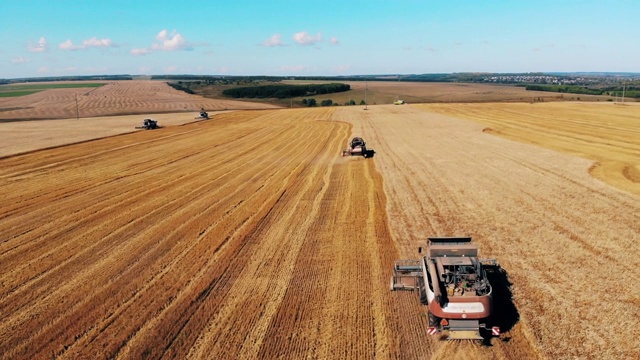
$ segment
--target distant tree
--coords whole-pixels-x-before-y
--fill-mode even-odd
[[[315,99],[312,98],[307,100],[307,106],[312,107],[313,107],[317,105],[316,99]]]
[[[303,99],[302,102],[303,105],[307,105],[307,99]]]
[[[325,99],[327,100],[322,100],[321,102],[321,106],[331,106],[333,103],[334,102],[330,99]]]
[[[361,100],[360,105],[366,105],[366,102],[363,100]]]

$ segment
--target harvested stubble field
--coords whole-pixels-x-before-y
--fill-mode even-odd
[[[356,107],[234,112],[217,115],[215,120],[114,137],[0,159],[0,184],[3,201],[0,205],[0,351],[2,358],[385,358],[498,359],[549,358],[637,358],[640,353],[640,297],[634,286],[640,262],[636,256],[640,237],[640,198],[613,188],[589,176],[591,161],[504,139],[482,131],[485,126],[411,106],[370,106],[368,112]],[[424,309],[415,293],[387,291],[394,259],[416,257],[416,249],[427,236],[470,235],[480,244],[483,257],[497,257],[513,283],[516,324],[488,346],[475,342],[445,342],[427,336]],[[351,134],[362,135],[378,154],[372,159],[338,157]]]
[[[486,126],[483,131],[518,141],[534,144],[593,160],[590,171],[593,176],[621,189],[640,195],[640,103],[589,103],[567,102],[565,103],[543,103],[529,104],[523,103],[501,104],[420,104],[419,107],[447,115],[472,120]]]
[[[329,99],[341,105],[353,99],[358,105],[365,98],[365,91],[368,104],[375,105],[392,104],[394,100],[399,98],[410,104],[425,103],[489,102],[527,102],[532,100],[549,102],[570,100],[605,101],[613,98],[605,96],[582,95],[535,91],[528,91],[522,86],[475,83],[445,83],[421,82],[371,81],[345,81],[351,86],[351,90],[347,92],[314,96],[319,104],[322,100]],[[294,80],[283,82],[291,84],[318,83],[318,81],[306,81]],[[288,106],[288,102],[284,102],[283,106]]]
[[[211,99],[192,95],[173,89],[164,82],[143,80],[128,80],[126,81],[111,81],[100,87],[74,88],[60,88],[44,90],[30,95],[0,98],[0,122],[4,121],[34,119],[54,119],[135,114],[187,112],[198,112],[202,107],[208,111],[215,111],[241,109],[256,109],[277,108],[269,104],[252,103],[231,100]],[[95,81],[86,83],[94,85]]]
[[[135,128],[141,126],[145,118],[151,118],[158,121],[158,125],[162,127],[182,125],[199,121],[193,116],[198,116],[198,112],[172,113],[138,115],[104,116],[89,118],[21,121],[0,122],[0,136],[8,140],[0,143],[0,157],[42,149],[82,142],[105,137],[141,131]],[[208,112],[211,119],[205,121],[214,121],[217,115],[226,111]]]

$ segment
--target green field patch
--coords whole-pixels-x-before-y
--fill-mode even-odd
[[[0,90],[0,98],[7,97],[16,97],[23,96],[31,94],[36,93],[43,90],[32,90],[12,91],[4,91]]]
[[[53,84],[22,84],[0,85],[0,97],[14,97],[27,95],[50,89],[67,88],[97,88],[105,85],[105,83],[55,83]]]

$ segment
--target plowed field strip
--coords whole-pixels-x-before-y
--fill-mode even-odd
[[[628,331],[615,338],[607,336],[619,326],[605,320],[613,317],[633,333],[640,331],[630,320],[638,315],[637,295],[613,290],[624,288],[639,264],[637,258],[626,256],[629,250],[638,248],[640,203],[635,196],[614,190],[588,177],[589,161],[505,140],[483,133],[482,126],[406,106],[401,108],[380,106],[353,115],[354,133],[364,136],[377,151],[376,162],[385,180],[385,191],[388,195],[388,212],[393,231],[405,258],[415,257],[415,249],[426,236],[473,236],[480,245],[483,256],[497,258],[510,276],[520,319],[506,335],[508,342],[494,340],[492,348],[478,347],[469,343],[432,343],[426,340],[434,358],[511,358],[636,357],[640,350]],[[593,278],[607,270],[621,275],[614,280],[599,281]],[[406,338],[407,347],[418,347],[426,341],[418,336]],[[349,117],[341,108],[336,116]]]

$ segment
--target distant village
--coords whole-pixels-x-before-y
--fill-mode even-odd
[[[595,76],[559,76],[543,74],[523,74],[505,75],[495,74],[497,75],[486,76],[482,78],[482,82],[490,83],[511,84],[537,84],[560,85],[605,85],[609,84],[613,85],[628,81],[633,81],[632,77]]]

